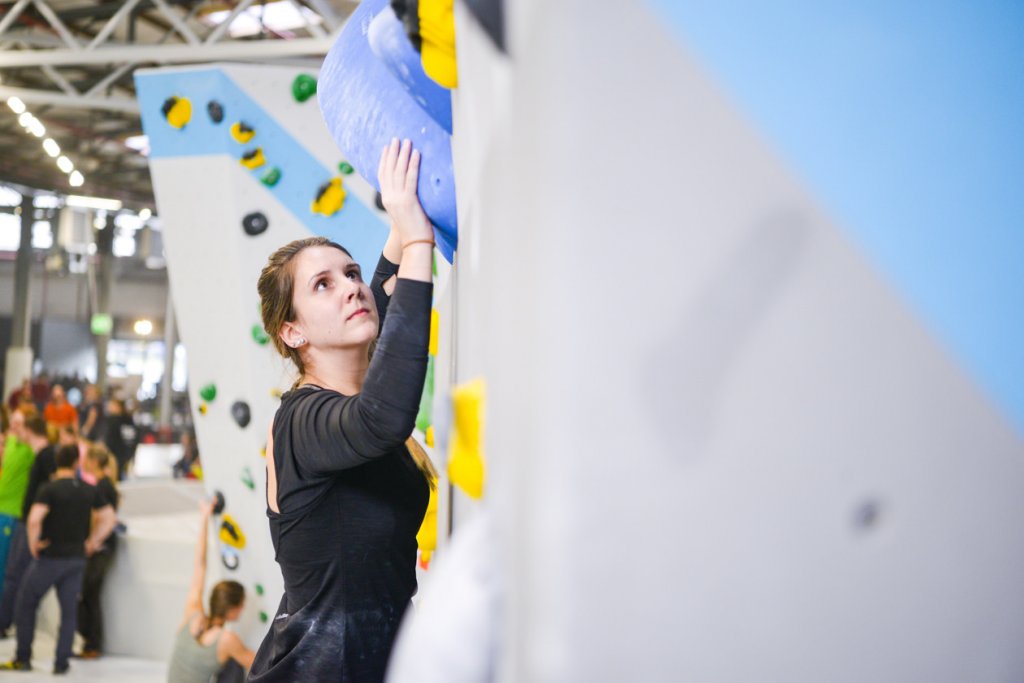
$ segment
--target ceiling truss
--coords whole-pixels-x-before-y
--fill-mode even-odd
[[[152,206],[152,193],[146,159],[124,144],[127,138],[142,134],[132,76],[137,67],[222,61],[319,64],[345,20],[359,3],[352,0],[236,0],[227,2],[211,0],[0,0],[0,102],[14,96],[26,104],[85,177],[85,186],[74,191],[119,198],[131,204]],[[41,149],[41,142],[22,128],[15,113],[2,106],[0,113],[0,180],[47,189],[69,191],[68,178]],[[301,21],[286,30],[262,24],[255,36],[232,37],[230,28],[244,14],[261,16],[270,5],[290,4]]]

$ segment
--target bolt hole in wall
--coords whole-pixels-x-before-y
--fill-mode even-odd
[[[870,533],[878,530],[883,522],[884,514],[884,507],[882,503],[878,498],[868,497],[858,503],[855,507],[853,512],[852,521],[855,532],[862,533]]]

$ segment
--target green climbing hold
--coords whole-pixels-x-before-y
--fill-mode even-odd
[[[261,178],[261,182],[268,187],[274,187],[280,179],[282,174],[280,169],[277,167],[273,167],[265,173]]]
[[[293,80],[292,87],[292,94],[296,101],[301,102],[305,102],[316,93],[317,87],[317,80],[311,76],[304,74],[300,74]]]
[[[266,623],[269,619],[269,617],[267,613],[263,611],[261,611],[259,615],[260,620],[262,623]]]
[[[257,595],[261,595],[261,597],[264,593],[264,589],[262,585],[263,584],[255,584],[255,591]]]
[[[434,356],[429,356],[424,385],[419,409],[415,424],[417,429],[424,433],[433,424],[432,415],[434,392]]]
[[[344,161],[339,163],[338,168],[341,173],[347,175],[351,175],[354,171],[354,167],[349,163]]]
[[[254,341],[261,345],[266,345],[269,341],[269,337],[261,325],[257,324],[254,324],[251,331]]]
[[[202,399],[207,402],[212,402],[216,398],[217,392],[216,385],[211,383],[206,385],[201,388],[199,392]]]
[[[245,467],[242,472],[241,477],[242,482],[245,486],[251,490],[255,490],[255,484],[252,475],[251,470],[247,467]]]

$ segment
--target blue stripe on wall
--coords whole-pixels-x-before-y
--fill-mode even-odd
[[[699,3],[647,0],[787,160],[806,184],[890,279],[929,326],[1006,411],[1024,435],[1024,214],[1024,2],[847,3],[800,0],[755,4],[735,2]]]
[[[337,169],[326,168],[293,137],[285,127],[255,102],[222,70],[213,67],[141,74],[135,77],[144,130],[150,140],[151,158],[159,158],[229,154],[238,160],[248,150],[261,146],[267,164],[249,172],[258,178],[275,165],[282,170],[281,180],[274,186],[265,188],[315,235],[323,235],[345,246],[365,268],[374,268],[387,235],[387,225],[375,208],[369,208],[350,192],[346,196],[343,208],[330,218],[311,213],[310,206],[320,186],[339,174]],[[191,120],[179,131],[168,124],[161,111],[164,101],[171,95],[190,98],[193,110]],[[257,132],[247,144],[239,144],[230,135],[230,126],[237,121],[243,121]],[[217,125],[207,114],[207,102],[214,99],[224,108],[224,120]],[[317,104],[314,97],[302,105],[315,108]],[[291,92],[283,92],[280,96],[291,98]]]

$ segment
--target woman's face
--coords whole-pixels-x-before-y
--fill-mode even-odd
[[[345,252],[331,246],[314,246],[302,250],[293,260],[293,303],[296,319],[293,323],[288,323],[282,331],[282,338],[286,344],[294,347],[298,339],[304,338],[310,348],[328,350],[369,344],[378,334],[378,319],[376,309],[369,287],[363,280],[360,268]]]

